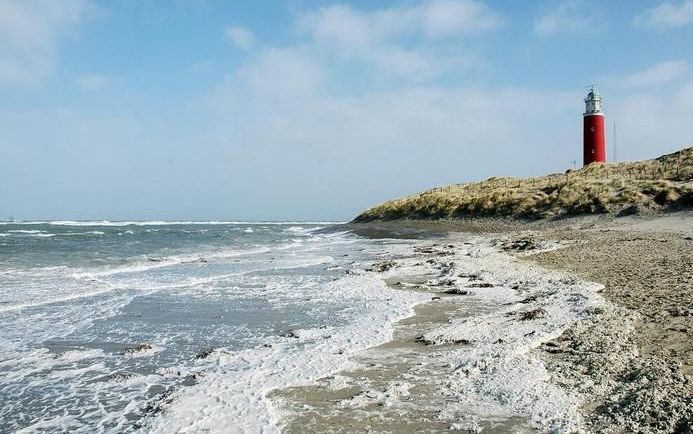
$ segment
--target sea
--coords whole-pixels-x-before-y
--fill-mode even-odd
[[[412,307],[430,296],[388,288],[378,276],[356,271],[386,253],[410,248],[410,241],[399,239],[369,239],[343,230],[328,222],[120,222],[48,221],[44,222],[0,222],[0,432],[167,432],[176,431],[275,432],[278,415],[264,396],[273,389],[307,383],[345,367],[351,354],[391,339],[393,323],[412,314]]]

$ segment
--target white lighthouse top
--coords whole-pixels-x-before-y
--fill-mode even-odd
[[[593,85],[584,100],[586,104],[585,115],[596,114],[601,114],[602,112],[601,108],[602,104],[602,98],[599,93],[598,89]]]

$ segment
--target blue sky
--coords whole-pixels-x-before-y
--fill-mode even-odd
[[[387,2],[152,0],[0,0],[0,218],[45,219],[170,219],[347,220],[374,203],[438,185],[476,180],[497,175],[525,176],[565,170],[580,158],[582,97],[590,83],[599,83],[606,100],[609,158],[613,158],[612,125],[617,124],[618,160],[650,158],[693,143],[693,1],[598,1],[580,0],[523,2],[460,0],[393,1]]]

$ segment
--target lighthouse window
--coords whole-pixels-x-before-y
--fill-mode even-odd
[[[594,132],[595,131],[593,126],[592,128],[591,126],[591,132]]]

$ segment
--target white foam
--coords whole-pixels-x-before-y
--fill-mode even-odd
[[[83,221],[65,220],[63,221],[1,221],[0,225],[43,225],[68,226],[113,226],[117,227],[126,226],[156,226],[179,225],[295,225],[308,225],[312,226],[319,225],[334,225],[343,224],[346,222],[322,221],[167,221],[163,220],[145,221],[110,221],[106,220],[96,221]]]
[[[494,284],[493,288],[468,288],[473,298],[495,308],[472,317],[456,318],[449,324],[435,329],[423,335],[426,340],[443,343],[469,339],[472,343],[449,352],[448,361],[457,368],[442,386],[447,394],[455,397],[440,415],[453,420],[465,414],[459,422],[466,426],[487,418],[498,417],[525,416],[535,428],[549,432],[573,432],[582,429],[581,400],[552,382],[543,362],[533,350],[541,344],[558,336],[574,322],[585,317],[586,308],[604,305],[605,301],[596,293],[603,286],[578,280],[571,276],[558,272],[549,271],[499,252],[483,238],[475,238],[473,244],[451,258],[457,264],[451,275],[481,273],[482,280]],[[543,315],[536,319],[520,320],[522,312],[542,308]],[[524,303],[516,302],[530,295],[537,295],[537,300]],[[523,292],[519,293],[510,286],[519,284]]]
[[[76,293],[60,294],[13,304],[9,304],[0,306],[0,312],[8,312],[20,310],[54,304],[61,303],[99,296],[113,291],[118,288],[114,286],[108,286],[98,289],[82,291]]]
[[[278,263],[259,268],[246,269],[237,272],[217,274],[206,277],[188,278],[182,280],[178,279],[173,283],[162,283],[137,280],[132,281],[128,280],[112,282],[102,280],[98,278],[129,272],[123,270],[114,273],[106,272],[100,273],[83,273],[73,275],[78,278],[89,278],[90,287],[82,287],[76,288],[75,292],[60,293],[53,292],[46,294],[41,294],[40,298],[32,299],[23,296],[20,302],[0,306],[0,312],[8,312],[54,304],[91,298],[118,291],[135,290],[141,293],[148,293],[165,290],[190,288],[195,290],[188,293],[199,293],[199,287],[229,278],[247,275],[267,270],[285,270],[302,268],[334,262],[332,256],[322,256],[312,256],[302,259],[291,261],[287,261],[283,264]],[[130,271],[142,271],[134,266]],[[53,269],[64,269],[64,267],[46,267]]]
[[[1,305],[2,316],[12,328],[2,335],[3,359],[22,365],[26,354],[38,343],[65,337],[69,339],[77,332],[80,339],[92,333],[96,342],[101,338],[103,320],[117,314],[137,296],[159,291],[166,297],[189,294],[209,302],[217,294],[226,300],[261,297],[274,308],[303,304],[317,311],[337,305],[350,306],[334,312],[335,316],[346,320],[356,316],[355,322],[346,328],[312,329],[299,330],[300,339],[275,337],[267,339],[274,347],[227,353],[217,351],[207,360],[199,360],[190,366],[189,354],[164,383],[160,375],[132,377],[122,382],[106,379],[115,364],[120,367],[145,363],[148,357],[166,359],[174,346],[164,339],[145,340],[168,350],[160,355],[147,351],[136,357],[84,352],[58,356],[47,354],[36,370],[60,370],[48,376],[31,369],[32,361],[27,362],[27,383],[9,386],[14,398],[21,397],[21,388],[31,387],[61,402],[46,405],[53,413],[39,411],[24,422],[11,426],[15,429],[27,424],[26,431],[42,430],[88,432],[105,426],[131,428],[133,416],[138,417],[146,403],[147,389],[153,385],[174,385],[179,373],[209,373],[200,381],[207,385],[207,377],[214,377],[208,396],[234,400],[221,389],[236,368],[259,366],[257,372],[244,372],[242,379],[247,384],[270,389],[276,384],[306,381],[347,366],[347,354],[389,339],[391,322],[411,312],[409,306],[419,301],[418,296],[384,289],[380,280],[372,276],[359,274],[322,286],[325,276],[317,278],[312,270],[305,274],[280,272],[285,270],[333,263],[334,246],[354,242],[331,235],[303,237],[303,243],[289,242],[279,245],[221,250],[204,247],[204,252],[190,250],[158,258],[153,262],[143,256],[126,265],[94,268],[75,268],[59,266],[12,269],[2,280],[6,295],[18,304],[9,306]],[[241,405],[260,416],[246,415],[250,423],[275,422],[277,416],[260,395],[249,392],[241,396]],[[146,273],[153,266],[182,264],[189,260],[200,265]],[[63,416],[71,406],[78,406],[88,401],[79,417]],[[116,409],[108,408],[108,403],[128,403]],[[187,386],[180,389],[182,394],[198,390]],[[251,403],[257,395],[262,401],[260,408]],[[275,372],[277,378],[263,384],[263,374],[273,378]],[[236,265],[238,254],[250,256]],[[138,342],[138,330],[128,332]],[[140,271],[127,267],[150,267]],[[91,297],[87,303],[73,302]],[[313,302],[305,302],[308,292]],[[41,308],[22,311],[26,307]],[[220,285],[215,282],[230,279]],[[95,398],[99,404],[90,405]]]
[[[430,298],[425,295],[389,289],[380,278],[370,274],[349,275],[325,286],[324,291],[333,300],[340,299],[360,309],[351,324],[337,330],[316,329],[295,331],[298,338],[272,338],[270,347],[232,351],[214,352],[205,369],[208,373],[198,385],[186,389],[176,397],[176,402],[160,417],[153,421],[151,432],[194,431],[233,432],[276,432],[277,416],[265,396],[271,390],[292,385],[308,384],[316,379],[344,368],[349,364],[348,357],[359,351],[391,339],[393,322],[412,314],[412,306]]]
[[[23,235],[33,237],[45,238],[49,238],[57,236],[76,236],[93,235],[100,236],[106,234],[101,231],[70,232],[56,233],[50,233],[46,231],[38,230],[10,230],[5,233],[0,234],[0,236]]]
[[[268,247],[258,247],[252,249],[240,250],[232,249],[215,252],[196,252],[195,254],[183,255],[173,255],[165,257],[145,256],[139,260],[127,265],[103,268],[95,270],[89,269],[76,270],[71,276],[75,278],[94,278],[124,274],[139,273],[155,269],[169,267],[182,264],[214,260],[221,260],[262,253],[266,253],[272,250]]]

